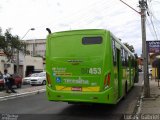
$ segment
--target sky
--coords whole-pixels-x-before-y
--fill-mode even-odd
[[[121,39],[123,43],[127,42],[129,45],[133,45],[135,51],[139,56],[142,52],[142,48],[141,27],[141,16],[136,12],[124,4],[119,0],[0,0],[0,26],[4,33],[7,28],[12,28],[11,34],[16,35],[25,40],[30,39],[46,39],[48,34],[45,28],[50,28],[52,32],[63,31],[67,30],[88,29],[105,29],[109,30],[117,37]],[[147,17],[146,25],[147,29],[147,40],[156,40],[160,39],[160,31],[157,29],[160,29],[160,0],[148,0],[148,2],[150,17]],[[139,0],[122,0],[134,8],[135,10],[140,11],[139,4]],[[34,31],[28,30],[35,27]],[[153,28],[152,22],[154,24]]]

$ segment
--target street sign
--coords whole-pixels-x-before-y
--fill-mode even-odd
[[[160,41],[146,41],[147,48],[147,52],[150,53],[160,53]]]

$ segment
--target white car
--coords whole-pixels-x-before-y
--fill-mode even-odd
[[[23,80],[22,78],[23,84],[30,84],[30,80],[35,77],[37,77],[38,73],[33,73],[35,74],[31,74],[31,76],[23,78]]]
[[[148,70],[149,78],[152,79],[152,68],[149,68]]]
[[[149,68],[148,71],[149,74],[152,74],[152,68]]]
[[[38,74],[37,75],[36,77],[32,77],[30,80],[30,84],[33,85],[45,85],[46,83],[46,72],[42,72]]]

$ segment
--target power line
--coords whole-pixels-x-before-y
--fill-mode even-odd
[[[158,40],[158,35],[157,35],[157,31],[159,32],[158,28],[154,25],[153,20],[152,18],[154,18],[155,19],[154,13],[152,9],[151,0],[148,5],[149,5],[147,10],[147,12],[149,16],[149,17],[153,30],[155,34],[156,39]],[[157,26],[158,24],[156,24]],[[157,30],[157,31],[156,31]]]
[[[154,31],[151,30],[153,30],[151,26],[150,27],[150,23],[148,19],[145,20],[147,20],[147,24],[150,32],[155,40],[156,40],[156,38],[154,34]]]
[[[159,21],[155,15],[155,13],[152,7],[152,5],[150,1],[149,3],[149,9],[148,10],[150,11],[148,11],[153,18],[159,23],[158,26],[160,23],[160,19]],[[160,3],[160,2],[159,1],[159,3]],[[159,27],[160,27],[160,26],[159,25]]]
[[[157,41],[158,39],[157,32],[156,32],[154,24],[150,16],[149,17],[149,18],[151,22],[151,24],[153,28]]]
[[[76,18],[80,20],[77,24],[77,22],[74,22],[78,20],[68,19],[69,18],[71,18],[69,16],[65,15],[61,16],[58,18],[57,19],[62,19],[67,18],[67,19],[68,23],[65,24],[69,27],[70,27],[74,25],[80,26],[79,25],[84,22],[86,24],[85,20],[86,21],[92,21],[94,20],[94,16],[91,14],[83,14],[85,13],[81,10],[79,10],[72,13],[72,19],[74,15],[74,18]],[[104,0],[100,2],[97,2],[95,1],[89,4],[87,4],[89,5],[83,8],[84,10],[85,8],[85,12],[86,11],[94,9],[95,5],[97,6],[101,6],[101,8],[105,9],[107,3],[108,4],[110,3],[108,2],[107,2]],[[50,25],[56,27],[54,26],[58,26],[58,24],[61,24],[59,22],[55,23],[53,23],[53,20],[49,22],[45,25]],[[43,27],[41,26],[43,25],[39,26],[39,27]],[[75,9],[71,10],[74,11],[74,10]],[[70,22],[73,21],[72,23]],[[59,9],[61,9],[60,7]],[[56,20],[58,21],[60,20]]]
[[[148,11],[151,16],[159,23],[160,23],[160,19],[159,21],[155,15],[155,13],[152,6],[151,2],[150,1],[148,7],[149,7]]]
[[[155,0],[151,0],[152,3],[152,1],[155,2],[160,3],[160,1]]]

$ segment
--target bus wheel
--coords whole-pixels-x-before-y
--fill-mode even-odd
[[[128,85],[126,81],[125,88],[125,93],[127,96],[128,90]]]

